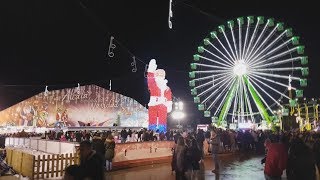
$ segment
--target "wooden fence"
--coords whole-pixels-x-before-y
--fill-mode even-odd
[[[29,177],[31,179],[40,179],[58,177],[62,177],[64,173],[65,168],[70,165],[79,164],[79,157],[76,153],[72,154],[73,153],[67,154],[63,154],[41,155],[35,156],[18,150],[6,148],[7,153],[6,162],[11,166],[12,166],[15,171],[23,176]]]

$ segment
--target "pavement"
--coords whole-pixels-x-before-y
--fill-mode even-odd
[[[212,159],[210,156],[206,156],[203,163],[201,165],[201,171],[189,172],[188,175],[188,179],[195,180],[247,180],[251,179],[258,180],[264,180],[263,165],[261,165],[260,161],[263,157],[263,156],[251,154],[231,154],[227,155],[220,155],[220,172],[217,174],[211,172],[214,167]],[[175,173],[171,171],[171,163],[164,163],[162,164],[158,164],[143,166],[136,167],[120,170],[109,172],[106,173],[106,180],[175,180]],[[0,177],[0,180],[15,180],[19,178],[10,176],[6,177]],[[284,175],[284,179],[286,179]]]
[[[188,172],[188,179],[197,180],[205,180],[203,179],[216,180],[220,179],[223,180],[246,180],[250,179],[259,180],[264,180],[263,166],[260,162],[263,157],[255,155],[234,154],[232,155],[224,155],[220,156],[220,164],[221,168],[219,173],[217,174],[211,172],[213,168],[213,162],[211,157],[209,156],[206,157],[200,171],[196,172]],[[123,170],[119,170],[112,172],[107,173],[107,180],[158,180],[175,180],[175,174],[171,171],[171,167],[170,163],[165,163],[161,164],[152,165],[137,167],[132,168]]]

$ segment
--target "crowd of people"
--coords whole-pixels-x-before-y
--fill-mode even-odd
[[[38,134],[22,132],[17,134],[6,135],[6,136],[21,137],[40,136],[46,139],[65,141],[74,141],[80,143],[80,150],[81,162],[79,166],[71,166],[66,169],[66,179],[70,178],[91,177],[97,178],[97,174],[112,170],[112,160],[114,156],[114,150],[117,143],[138,142],[162,140],[175,141],[175,146],[173,149],[172,170],[176,172],[176,179],[185,179],[189,176],[197,176],[201,175],[200,171],[204,157],[204,152],[209,152],[212,157],[214,165],[213,173],[219,173],[219,153],[234,152],[240,152],[244,153],[253,152],[260,154],[265,154],[265,158],[261,159],[261,164],[264,164],[264,175],[267,180],[280,179],[284,171],[288,179],[301,179],[312,180],[319,176],[320,158],[320,133],[313,131],[299,132],[301,131],[264,131],[260,130],[256,131],[252,130],[225,130],[211,127],[206,131],[199,129],[196,131],[185,131],[169,130],[164,133],[160,133],[145,129],[134,131],[125,128],[120,131],[113,130],[100,132],[87,131],[63,132],[61,131],[57,132],[53,131],[42,134]],[[97,164],[101,168],[96,168]]]
[[[161,140],[165,140],[169,139],[170,132],[166,133],[166,138],[164,133],[161,133],[155,132],[152,130],[148,130],[144,128],[138,131],[124,128],[120,131],[121,130],[113,130],[101,131],[100,133],[102,137],[102,138],[106,138],[107,136],[111,134],[115,139],[116,143],[137,142],[152,141]],[[62,130],[57,132],[55,131],[50,131],[43,134],[42,133],[42,137],[43,139],[54,140],[67,141],[74,142],[80,142],[86,140],[92,140],[93,137],[96,132],[97,131],[89,131],[85,130],[81,131],[71,131],[63,132]],[[171,133],[172,138],[171,139],[173,138],[173,130]]]
[[[269,134],[266,139],[265,144],[266,154],[265,161],[263,158],[262,163],[265,163],[265,167],[264,171],[266,179],[281,179],[284,170],[286,173],[287,179],[292,180],[300,179],[313,180],[319,178],[320,158],[320,134],[313,131],[303,132],[292,132],[289,131],[285,132],[281,132]]]
[[[65,175],[65,180],[72,179],[95,179],[100,180],[104,179],[104,171],[112,171],[112,160],[115,154],[115,148],[116,144],[112,135],[113,134],[108,134],[106,138],[100,133],[94,133],[93,137],[90,141],[86,139],[80,142],[80,146],[79,150],[80,156],[80,165],[72,165],[66,168]]]
[[[219,173],[220,168],[219,163],[220,162],[218,154],[228,151],[238,151],[244,153],[253,152],[258,154],[265,153],[265,158],[261,159],[261,164],[264,164],[264,171],[265,179],[270,180],[279,180],[285,171],[288,180],[296,180],[301,179],[310,180],[314,180],[319,177],[320,157],[320,134],[313,131],[304,132],[294,131],[263,131],[243,130],[237,131],[212,128],[205,132],[200,130],[196,133],[181,134],[177,133],[175,137],[176,143],[172,163],[172,168],[176,173],[176,180],[188,179],[192,176],[199,176],[199,172],[203,157],[203,143],[207,143],[211,145],[209,147],[212,157],[214,166],[213,173]]]
[[[24,138],[33,137],[39,137],[43,134],[41,133],[31,132],[27,132],[23,130],[22,131],[14,133],[9,133],[1,134],[0,136],[3,137],[13,137],[22,138],[26,137]]]

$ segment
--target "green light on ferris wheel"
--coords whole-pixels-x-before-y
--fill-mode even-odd
[[[288,87],[288,75],[291,74],[294,80],[298,80],[298,84],[292,84],[292,88],[295,92],[295,98],[303,97],[303,90],[298,89],[297,85],[304,87],[308,85],[306,77],[309,75],[308,61],[308,57],[304,55],[304,46],[300,45],[300,40],[299,36],[295,36],[292,28],[286,27],[284,23],[275,21],[273,18],[268,18],[261,16],[246,16],[227,21],[225,24],[222,24],[209,34],[196,49],[196,53],[193,57],[193,61],[190,65],[191,72],[189,72],[191,93],[194,97],[194,101],[197,105],[198,110],[203,111],[205,117],[213,116],[217,118],[217,123],[220,124],[231,119],[248,120],[263,119],[271,124],[272,106],[271,102],[279,104],[277,96],[288,96],[279,88]],[[280,38],[284,39],[281,44],[277,43]],[[288,49],[282,48],[286,46]],[[296,62],[299,62],[300,67]]]

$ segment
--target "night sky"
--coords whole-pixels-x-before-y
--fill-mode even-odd
[[[294,30],[294,34],[301,37],[301,43],[306,46],[305,53],[309,58],[310,73],[308,79],[309,83],[305,91],[306,98],[318,97],[320,77],[319,66],[320,57],[319,48],[320,39],[318,30],[319,24],[318,19],[320,11],[313,11],[314,4],[303,5],[293,2],[280,6],[268,1],[264,1],[253,3],[224,1],[202,0],[173,0],[173,30],[168,29],[168,10],[169,0],[132,1],[128,0],[67,0],[45,1],[41,0],[27,1],[3,0],[0,7],[0,110],[4,109],[25,99],[43,91],[47,84],[50,90],[80,85],[94,84],[107,88],[111,78],[113,91],[134,98],[144,105],[148,103],[149,97],[144,76],[145,63],[149,63],[149,59],[156,58],[158,67],[167,70],[167,79],[175,97],[180,98],[185,102],[185,109],[187,113],[187,122],[205,122],[193,103],[188,84],[189,65],[197,47],[207,35],[219,25],[224,23],[228,20],[247,15],[271,17],[283,22]],[[111,58],[107,57],[110,35],[115,37],[116,41],[115,56]],[[137,59],[137,73],[131,73],[131,64],[133,54]]]

